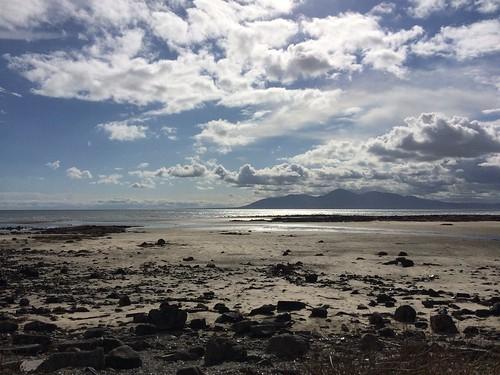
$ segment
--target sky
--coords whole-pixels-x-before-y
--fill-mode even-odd
[[[361,0],[27,0],[0,0],[0,209],[37,208],[211,207],[238,206],[265,197],[301,193],[317,195],[339,188],[360,191],[376,190],[453,201],[500,202],[500,0],[413,0],[389,1]]]

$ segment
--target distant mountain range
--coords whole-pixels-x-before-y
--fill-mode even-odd
[[[500,209],[500,203],[495,204],[479,203],[462,203],[448,202],[418,198],[414,196],[404,196],[392,193],[387,193],[375,191],[361,193],[357,193],[342,189],[338,189],[321,196],[313,196],[304,194],[290,195],[263,199],[242,207],[248,209]]]

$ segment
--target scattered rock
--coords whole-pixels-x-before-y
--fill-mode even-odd
[[[267,353],[273,354],[280,358],[290,359],[294,359],[302,356],[308,352],[309,348],[309,344],[307,340],[300,336],[296,335],[287,334],[283,334],[272,337],[269,341],[266,350]]]
[[[234,323],[242,321],[244,319],[242,314],[238,312],[231,311],[231,312],[224,313],[218,317],[215,321],[215,323],[223,324],[230,323]]]
[[[241,346],[236,344],[232,341],[226,338],[213,336],[207,343],[205,350],[205,357],[204,361],[206,366],[211,366],[223,363],[224,362],[241,362],[246,360],[247,356],[247,352],[245,348]]]
[[[198,319],[192,319],[189,323],[189,327],[194,330],[199,330],[206,329],[207,327],[206,319],[205,318],[202,318]]]
[[[326,318],[328,314],[327,309],[323,307],[318,307],[320,308],[313,308],[311,311],[310,317],[315,318]]]
[[[394,314],[394,319],[397,321],[404,323],[414,323],[416,319],[416,312],[414,308],[408,305],[402,305],[397,308]]]
[[[160,238],[162,239],[158,239],[156,243],[157,246],[165,246],[167,242],[164,239]]]
[[[389,327],[384,327],[378,330],[378,334],[382,337],[389,338],[395,337],[396,334],[395,333],[393,329]]]
[[[142,366],[142,361],[138,353],[136,352],[130,347],[126,345],[123,345],[114,349],[106,355],[106,360],[105,358],[106,366],[118,370],[125,369],[130,369],[137,368]]]
[[[273,315],[274,311],[276,310],[276,306],[271,304],[267,304],[257,308],[250,310],[252,311],[248,314],[251,316],[260,315]]]
[[[106,328],[100,327],[96,327],[94,328],[90,328],[85,331],[83,335],[83,338],[88,339],[93,338],[97,338],[102,337],[108,333],[108,331]]]
[[[47,359],[43,361],[37,369],[38,372],[53,372],[65,368],[74,368],[89,367],[97,369],[103,369],[105,364],[104,353],[102,348],[98,348],[92,351],[62,352],[51,354]]]
[[[135,334],[139,336],[152,335],[156,333],[157,333],[157,328],[155,325],[151,324],[140,324],[135,327]]]
[[[43,332],[51,332],[55,331],[58,327],[54,324],[40,321],[32,321],[24,325],[24,331]]]
[[[313,273],[310,273],[305,275],[305,281],[308,283],[316,283],[318,279],[318,275]]]
[[[449,315],[445,314],[439,314],[430,317],[430,322],[432,331],[439,334],[454,334],[458,333],[458,331],[453,320]]]
[[[194,261],[194,258],[191,256],[183,258],[183,261],[190,262],[190,261]]]
[[[296,311],[304,309],[306,306],[306,304],[302,302],[298,301],[278,301],[277,306],[277,310],[280,311]]]
[[[500,302],[496,302],[498,303],[494,303],[493,306],[491,306],[489,310],[491,315],[496,317],[500,316]]]
[[[159,309],[153,309],[149,311],[148,318],[151,324],[153,324],[160,330],[166,331],[181,330],[184,328],[187,318],[187,312],[180,309],[176,306],[171,306],[163,304]]]

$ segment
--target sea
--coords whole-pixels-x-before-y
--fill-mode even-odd
[[[266,223],[261,221],[247,222],[256,219],[260,219],[278,216],[297,215],[378,215],[383,216],[406,215],[461,214],[489,214],[500,215],[500,210],[398,210],[390,209],[386,210],[360,209],[248,209],[226,208],[216,209],[212,208],[200,209],[145,209],[95,210],[0,210],[0,229],[15,226],[21,226],[28,229],[33,228],[44,228],[83,225],[124,225],[133,227],[156,228],[181,228],[204,229],[208,228],[227,229],[247,229],[251,227],[256,230],[333,230],[346,227],[332,223]]]

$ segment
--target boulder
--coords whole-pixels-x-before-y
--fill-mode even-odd
[[[131,301],[128,295],[124,295],[120,297],[118,302],[119,306],[123,307],[125,306],[129,306],[131,305]]]
[[[177,306],[162,305],[160,309],[151,309],[148,315],[148,319],[150,323],[155,325],[159,330],[164,331],[170,331],[181,330],[184,328],[187,318],[187,312],[178,308]]]
[[[326,318],[328,314],[327,309],[323,307],[318,307],[320,308],[313,308],[311,311],[310,317],[313,318]]]
[[[194,330],[199,330],[206,329],[207,327],[206,319],[204,318],[201,318],[197,319],[192,319],[189,323],[189,327]]]
[[[157,246],[164,246],[166,245],[166,241],[163,239],[158,239],[156,243]]]
[[[62,352],[51,354],[47,359],[43,361],[37,369],[37,372],[52,372],[66,368],[74,368],[91,367],[95,369],[103,369],[105,362],[103,348],[98,348],[92,351]]]
[[[245,348],[241,346],[226,338],[213,336],[207,343],[205,350],[205,359],[204,361],[206,366],[211,366],[223,363],[224,362],[241,362],[246,360],[247,356],[247,352]]]
[[[438,334],[457,334],[458,331],[453,320],[449,315],[445,314],[439,314],[430,317],[430,322],[432,331]]]
[[[490,315],[493,316],[497,317],[500,316],[500,302],[497,302],[492,305],[489,310],[490,311]]]
[[[276,310],[276,306],[271,304],[267,304],[257,308],[250,310],[252,311],[248,314],[251,316],[260,315],[273,315],[274,311]]]
[[[242,314],[238,312],[233,311],[224,313],[218,317],[215,321],[215,323],[223,324],[230,323],[234,323],[242,321],[244,319]]]
[[[124,369],[130,369],[137,368],[142,366],[142,361],[138,353],[136,352],[130,347],[126,345],[121,346],[116,348],[109,352],[105,359],[106,367],[108,367],[119,370]]]
[[[157,328],[155,325],[151,324],[140,324],[135,327],[135,334],[139,336],[152,335],[156,333],[157,333]]]
[[[102,337],[108,333],[108,331],[106,328],[100,327],[96,327],[94,328],[90,328],[86,330],[83,334],[83,338],[88,339],[93,338],[97,338]]]
[[[49,346],[52,342],[52,339],[48,336],[42,335],[20,334],[15,334],[12,338],[12,343],[15,345],[34,345],[36,344],[45,347]]]
[[[309,344],[307,340],[301,336],[289,334],[281,334],[273,337],[269,339],[268,344],[266,350],[267,353],[272,354],[280,358],[290,359],[294,359],[302,356],[308,352],[309,348]]]
[[[369,323],[374,326],[379,328],[385,326],[385,320],[381,314],[377,312],[374,312],[368,317]]]
[[[305,281],[308,283],[316,283],[318,279],[318,275],[313,273],[310,273],[305,275]]]
[[[408,305],[403,305],[401,306],[400,306],[395,310],[394,317],[395,320],[404,323],[414,323],[416,319],[417,313],[416,315],[416,310],[412,307]]]

